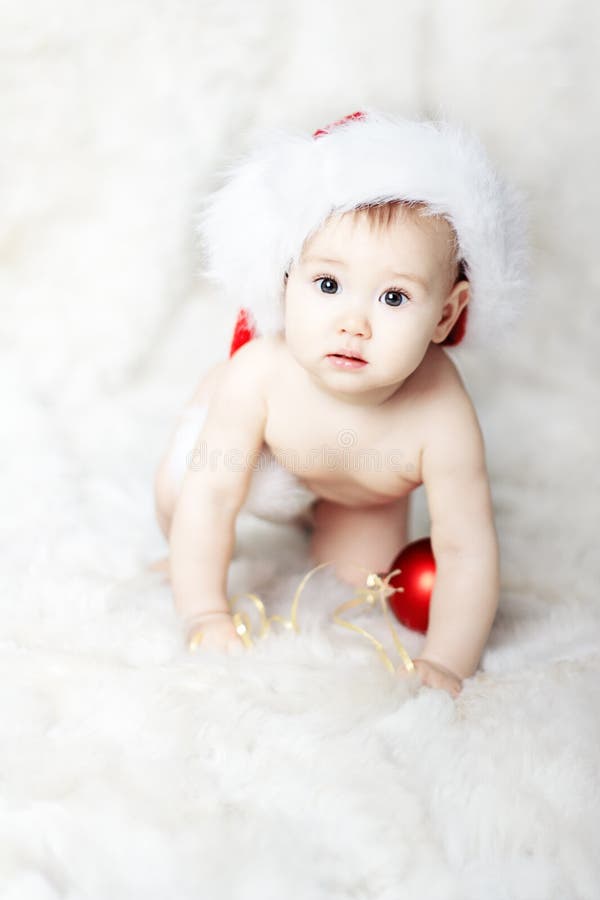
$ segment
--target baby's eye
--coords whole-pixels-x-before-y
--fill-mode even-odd
[[[403,291],[397,290],[391,290],[385,292],[379,300],[389,306],[396,307],[403,305],[411,299]]]
[[[324,293],[333,294],[337,292],[338,283],[335,279],[328,276],[323,276],[316,279],[315,283],[321,282],[321,289]]]

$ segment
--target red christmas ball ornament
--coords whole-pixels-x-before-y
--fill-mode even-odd
[[[401,569],[401,571],[389,579],[389,586],[397,590],[388,596],[388,603],[397,619],[408,628],[425,633],[428,626],[430,600],[434,585],[436,566],[429,538],[423,538],[407,545],[399,554],[389,570]]]

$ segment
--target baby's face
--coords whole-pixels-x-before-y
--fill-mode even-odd
[[[296,359],[326,391],[349,400],[380,402],[395,391],[418,367],[432,341],[442,341],[450,329],[439,323],[449,311],[448,299],[457,289],[454,285],[456,265],[453,259],[453,233],[447,222],[439,217],[423,218],[417,211],[401,209],[395,221],[386,229],[376,230],[363,215],[348,214],[330,219],[305,245],[299,259],[291,266],[285,292],[285,341]],[[344,352],[362,357],[364,363],[344,360],[340,355]],[[468,286],[463,281],[463,300],[468,297]]]

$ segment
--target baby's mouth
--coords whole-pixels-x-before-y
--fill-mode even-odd
[[[328,354],[328,356],[336,357],[344,359],[351,359],[356,360],[362,362],[367,362],[360,354],[350,353],[352,352],[340,351],[342,352]]]
[[[333,353],[326,356],[335,365],[347,368],[358,368],[367,365],[367,361],[359,355],[355,355],[344,353]]]

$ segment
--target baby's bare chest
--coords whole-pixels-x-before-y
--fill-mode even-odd
[[[329,403],[307,402],[305,398],[284,396],[275,391],[269,400],[265,442],[279,463],[321,497],[346,504],[384,503],[405,495],[421,483],[420,463],[422,444],[422,431],[419,426],[419,415],[397,404],[386,412],[347,408],[337,412]]]

